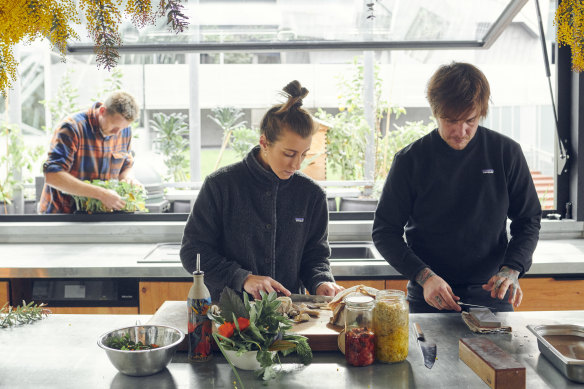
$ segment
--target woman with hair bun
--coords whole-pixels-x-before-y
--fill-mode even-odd
[[[222,168],[206,177],[185,227],[180,255],[184,268],[191,273],[195,270],[196,254],[201,254],[201,268],[205,273],[205,281],[213,300],[217,301],[225,285],[240,293],[245,291],[258,299],[262,290],[268,293],[274,291],[280,294],[301,293],[306,289],[312,294],[333,296],[344,288],[335,283],[328,259],[330,252],[328,244],[328,212],[325,191],[310,178],[298,171],[310,147],[315,127],[311,116],[301,105],[308,92],[298,81],[292,81],[283,88],[282,94],[287,98],[286,102],[274,106],[267,111],[261,122],[259,145],[255,146],[242,161]]]

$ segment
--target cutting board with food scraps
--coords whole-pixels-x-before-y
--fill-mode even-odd
[[[315,309],[318,313],[318,317],[308,315],[307,321],[299,323],[295,323],[291,331],[307,337],[312,351],[330,351],[338,349],[337,342],[338,335],[342,328],[329,324],[332,314],[332,310],[322,309]],[[146,324],[166,325],[174,327],[182,331],[187,335],[187,305],[186,301],[166,301],[163,304]],[[185,339],[178,350],[187,350],[188,344],[185,336]]]

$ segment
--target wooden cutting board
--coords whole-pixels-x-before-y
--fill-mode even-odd
[[[314,351],[334,351],[338,350],[337,339],[342,328],[330,325],[329,320],[332,315],[332,311],[328,310],[320,310],[320,316],[317,318],[312,318],[307,322],[296,324],[293,325],[292,332],[308,337],[310,348]],[[187,301],[166,301],[163,304],[146,324],[166,325],[174,327],[182,331],[187,334]],[[185,336],[185,339],[178,350],[187,350],[188,343]]]

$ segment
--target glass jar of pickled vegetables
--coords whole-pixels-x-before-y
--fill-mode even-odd
[[[345,354],[346,360],[350,365],[357,366],[366,366],[372,364],[375,359],[375,336],[372,327],[374,300],[372,297],[361,295],[349,295],[344,299],[345,305]]]
[[[408,354],[409,336],[409,308],[403,291],[397,290],[381,290],[377,292],[375,300],[375,306],[373,310],[373,327],[376,338],[376,356],[377,360],[387,363],[401,362],[406,359]]]

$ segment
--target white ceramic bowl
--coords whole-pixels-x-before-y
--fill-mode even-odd
[[[238,356],[236,351],[230,350],[224,350],[225,353],[230,362],[236,367],[243,370],[256,370],[260,369],[260,364],[257,360],[257,351],[249,351],[245,352],[240,356]]]

